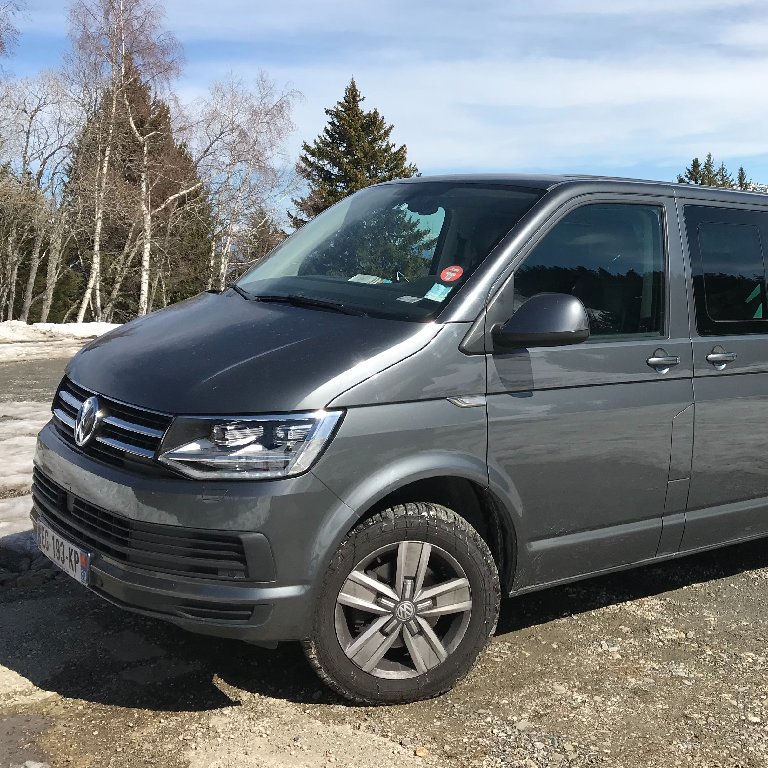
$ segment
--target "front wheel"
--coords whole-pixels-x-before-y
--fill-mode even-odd
[[[335,690],[353,701],[369,703],[400,703],[433,697],[446,691],[467,674],[493,634],[498,616],[500,589],[496,566],[485,542],[467,521],[443,506],[420,502],[390,508],[369,518],[352,530],[342,543],[327,572],[317,604],[311,637],[304,642],[305,654],[322,679]]]

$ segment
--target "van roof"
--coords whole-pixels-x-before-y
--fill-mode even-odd
[[[584,191],[627,191],[632,190],[649,194],[672,193],[679,197],[707,199],[715,198],[747,201],[752,200],[761,205],[768,203],[768,190],[744,191],[664,181],[582,174],[525,174],[500,173],[479,173],[475,174],[457,174],[414,177],[386,183],[419,183],[431,181],[442,181],[472,183],[489,183],[549,190],[563,185],[584,187]]]

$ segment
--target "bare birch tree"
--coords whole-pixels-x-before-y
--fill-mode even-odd
[[[101,244],[111,159],[114,145],[118,106],[125,99],[126,75],[129,66],[150,79],[158,81],[172,77],[176,70],[178,44],[173,36],[162,30],[163,9],[160,3],[153,0],[74,0],[69,13],[73,54],[72,63],[83,93],[82,103],[92,109],[90,117],[101,116],[98,147],[99,161],[96,166],[91,263],[88,280],[77,315],[77,321],[81,323],[90,304],[95,319],[102,319],[101,275]],[[109,101],[108,110],[97,109],[105,92]]]
[[[0,56],[7,56],[16,43],[18,38],[18,29],[16,23],[16,18],[24,6],[22,0],[0,0]]]
[[[25,223],[32,237],[27,276],[19,319],[27,321],[34,296],[34,289],[40,264],[47,252],[59,252],[61,243],[57,241],[64,236],[63,223],[65,218],[61,194],[65,178],[65,164],[69,156],[69,148],[76,126],[61,79],[53,72],[44,72],[33,78],[26,78],[4,84],[2,88],[0,119],[0,134],[3,138],[1,157],[10,171],[7,184],[14,180],[17,186],[16,199],[25,201]],[[52,292],[59,273],[55,269],[48,272],[48,277],[54,284],[46,287],[46,292]],[[15,288],[9,292],[9,297],[15,295]]]
[[[295,179],[284,152],[284,141],[293,128],[291,117],[293,104],[299,95],[294,91],[280,91],[272,81],[262,72],[252,86],[232,77],[212,86],[207,97],[198,109],[197,118],[189,127],[189,141],[195,155],[199,174],[207,186],[212,204],[215,227],[211,244],[208,283],[208,288],[223,289],[227,281],[231,256],[240,239],[249,235],[255,212],[269,208],[271,203],[289,196]]]
[[[69,0],[71,50],[61,74],[45,73],[33,78],[0,82],[0,319],[70,319],[123,320],[189,296],[207,286],[221,288],[250,260],[257,259],[283,236],[275,212],[292,193],[296,179],[284,149],[297,92],[279,88],[265,74],[248,83],[230,77],[212,86],[206,97],[184,108],[170,87],[180,68],[180,48],[173,36],[163,31],[163,0]],[[24,0],[0,0],[0,57],[13,38],[12,20]]]

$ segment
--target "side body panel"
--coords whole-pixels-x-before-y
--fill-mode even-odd
[[[681,550],[690,551],[768,533],[768,472],[765,465],[765,453],[768,442],[768,334],[699,336],[695,312],[691,310],[695,401],[695,431],[692,474],[685,529]],[[678,201],[682,223],[686,203],[708,204],[724,214],[713,213],[713,218],[738,222],[741,217],[730,212],[741,210],[745,221],[760,226],[764,254],[768,255],[768,207],[748,206],[739,203],[682,199]],[[716,349],[736,354],[736,359],[719,369],[705,358]],[[697,258],[697,244],[688,242],[688,251],[693,261]],[[691,275],[695,273],[696,264],[692,264]]]
[[[680,429],[675,432],[676,449],[672,463],[673,422],[692,405],[692,368],[684,264],[673,198],[660,196],[632,196],[632,201],[664,207],[668,242],[667,337],[611,341],[597,340],[580,345],[488,355],[489,468],[492,488],[499,487],[512,502],[519,546],[515,590],[531,587],[646,560],[679,541],[683,518],[669,514],[665,536],[665,507],[669,489],[673,510],[681,513],[672,481],[688,478],[684,455],[690,456],[691,430]],[[645,363],[660,348],[668,355],[680,357],[680,364],[662,374]],[[589,195],[588,202],[628,202],[622,195]],[[587,201],[584,197],[566,204],[562,214]],[[521,263],[535,241],[515,258]]]

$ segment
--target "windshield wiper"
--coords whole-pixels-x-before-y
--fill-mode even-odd
[[[368,313],[361,310],[348,307],[343,304],[327,300],[319,299],[292,294],[286,295],[263,295],[249,295],[252,300],[259,301],[290,304],[295,306],[314,307],[331,310],[350,315],[361,316],[368,316]]]
[[[247,300],[253,299],[253,296],[236,284],[232,284],[231,287],[240,295]]]

